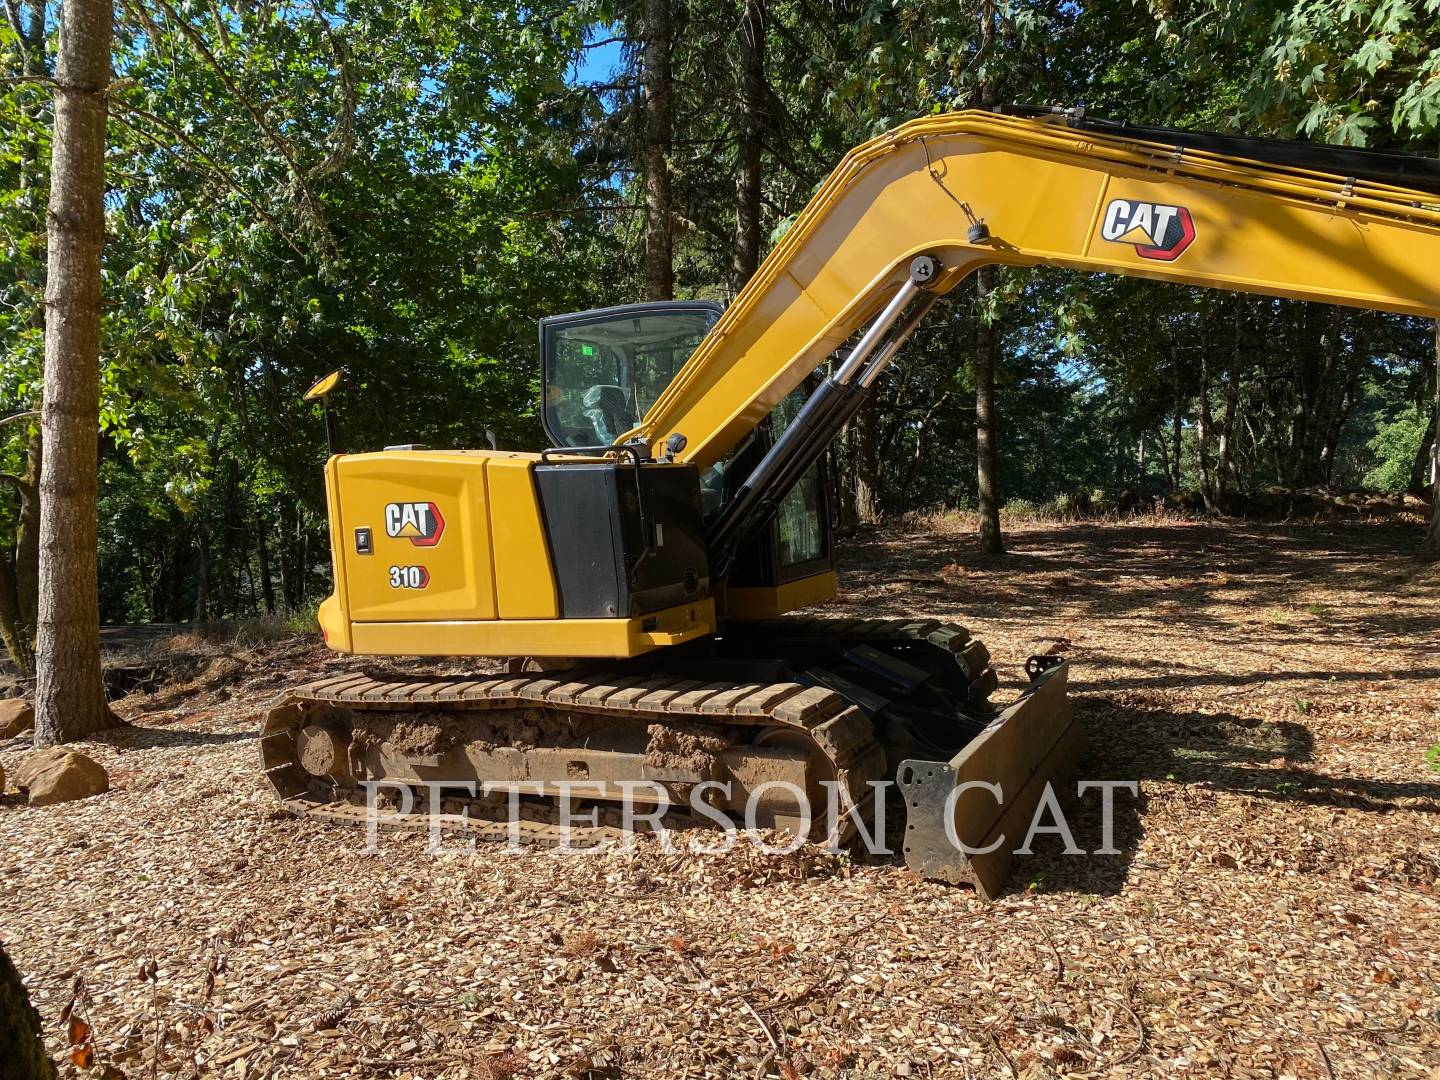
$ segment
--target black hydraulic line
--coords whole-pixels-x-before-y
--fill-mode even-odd
[[[856,414],[867,399],[876,380],[939,297],[933,293],[926,293],[912,306],[868,365],[845,388],[845,393],[836,406],[814,429],[806,443],[784,463],[773,482],[773,493],[766,498],[757,514],[755,529],[763,528],[784,499]]]
[[[895,297],[835,375],[826,377],[801,407],[801,411],[770,448],[716,520],[707,537],[715,577],[724,577],[740,548],[772,519],[782,502],[862,405],[880,371],[887,365],[933,303],[936,295],[925,292],[938,278],[938,265],[930,257],[920,256],[912,264],[910,281]],[[891,332],[867,366],[862,365],[888,328]],[[917,294],[922,298],[900,319],[904,304]]]
[[[995,111],[1007,115],[1036,118],[1053,116],[1063,120],[1070,127],[1183,148],[1190,148],[1288,167],[1331,173],[1440,195],[1440,162],[1421,154],[1344,147],[1294,140],[1284,140],[1142,125],[1086,115],[1083,108],[1014,104],[997,106]]]
[[[769,449],[726,506],[707,536],[712,568],[724,569],[738,546],[736,537],[751,530],[750,520],[773,487],[786,462],[805,449],[816,428],[861,369],[866,360],[920,288],[913,267],[911,276],[888,302],[838,368],[807,401],[801,412]],[[928,268],[921,279],[927,281],[933,278],[937,264],[925,256],[914,261],[925,262]]]
[[[837,430],[828,421],[845,403],[847,388],[828,375],[807,400],[797,416],[776,441],[722,511],[710,530],[707,539],[712,566],[722,577],[742,540],[753,533],[757,513],[763,513],[762,506],[776,502],[766,494],[778,478],[784,461],[796,455],[808,456],[812,463],[818,455],[813,446],[817,432]]]

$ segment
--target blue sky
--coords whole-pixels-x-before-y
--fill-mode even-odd
[[[573,82],[599,83],[609,81],[612,72],[620,63],[622,44],[616,40],[602,46],[586,50],[582,55],[581,61],[575,65],[570,77]],[[596,27],[595,34],[597,38],[610,37],[614,32],[613,27]]]

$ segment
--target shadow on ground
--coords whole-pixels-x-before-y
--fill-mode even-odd
[[[1238,629],[1233,611],[1211,610],[1243,601],[1257,617],[1293,602],[1297,592],[1315,584],[1341,583],[1350,588],[1398,591],[1428,568],[1410,557],[1420,537],[1414,525],[1401,520],[1296,526],[1264,524],[1133,525],[1084,523],[1018,530],[1007,536],[1008,552],[1000,557],[981,554],[971,536],[946,532],[932,535],[878,529],[857,535],[842,551],[846,580],[861,594],[876,586],[903,584],[907,606],[959,604],[981,616],[992,605],[1009,616],[1053,617],[1059,599],[1076,615],[1123,615],[1147,626],[1164,626],[1179,620],[1200,631],[1221,633]],[[1315,618],[1326,634],[1364,633],[1371,637],[1407,636],[1425,628],[1404,612],[1357,614],[1330,610]],[[1286,626],[1257,618],[1266,629],[1287,630]]]
[[[1087,731],[1087,749],[1077,767],[1077,779],[1136,781],[1138,796],[1116,790],[1112,824],[1115,854],[1094,854],[1102,845],[1104,823],[1099,792],[1093,790],[1080,798],[1072,781],[1060,800],[1077,845],[1088,854],[1067,856],[1058,835],[1036,838],[1034,858],[1018,863],[1012,890],[1035,888],[1048,892],[1080,892],[1107,895],[1121,891],[1129,877],[1144,830],[1148,783],[1162,780],[1186,786],[1185,798],[1202,807],[1219,791],[1292,805],[1321,806],[1366,813],[1440,813],[1440,782],[1393,782],[1329,775],[1308,766],[1314,751],[1313,735],[1304,725],[1289,721],[1268,721],[1227,712],[1205,713],[1123,705],[1099,693],[1078,697],[1074,706]]]
[[[241,731],[226,733],[212,733],[179,727],[153,727],[128,723],[100,732],[92,737],[95,742],[127,750],[219,745],[254,739],[257,734],[252,731]]]

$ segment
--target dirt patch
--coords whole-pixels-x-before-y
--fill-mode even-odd
[[[447,713],[438,721],[434,713],[424,711],[369,712],[358,710],[350,714],[354,729],[375,741],[388,743],[400,754],[423,756],[447,754],[471,744],[487,750],[506,743],[505,724],[492,713],[479,710]]]
[[[374,711],[356,710],[351,714],[354,727],[374,740],[388,743],[401,754],[425,756],[449,754],[469,746],[483,750],[506,746],[522,749],[578,745],[594,727],[594,720],[586,716],[548,712],[535,708],[520,709],[427,711],[423,710]]]
[[[735,739],[731,731],[713,726],[681,721],[668,721],[647,726],[649,741],[645,750],[647,764],[654,768],[664,770],[689,771],[708,774],[712,769],[716,755],[734,745]]]

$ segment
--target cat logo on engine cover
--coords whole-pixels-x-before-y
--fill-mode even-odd
[[[407,539],[416,547],[435,547],[440,540],[445,527],[443,516],[434,502],[397,502],[386,504],[384,513],[386,530],[388,537]]]
[[[1137,254],[1142,258],[1160,261],[1175,261],[1196,238],[1196,230],[1190,211],[1187,207],[1115,198],[1108,205],[1101,226],[1101,236],[1108,241],[1133,245]]]

